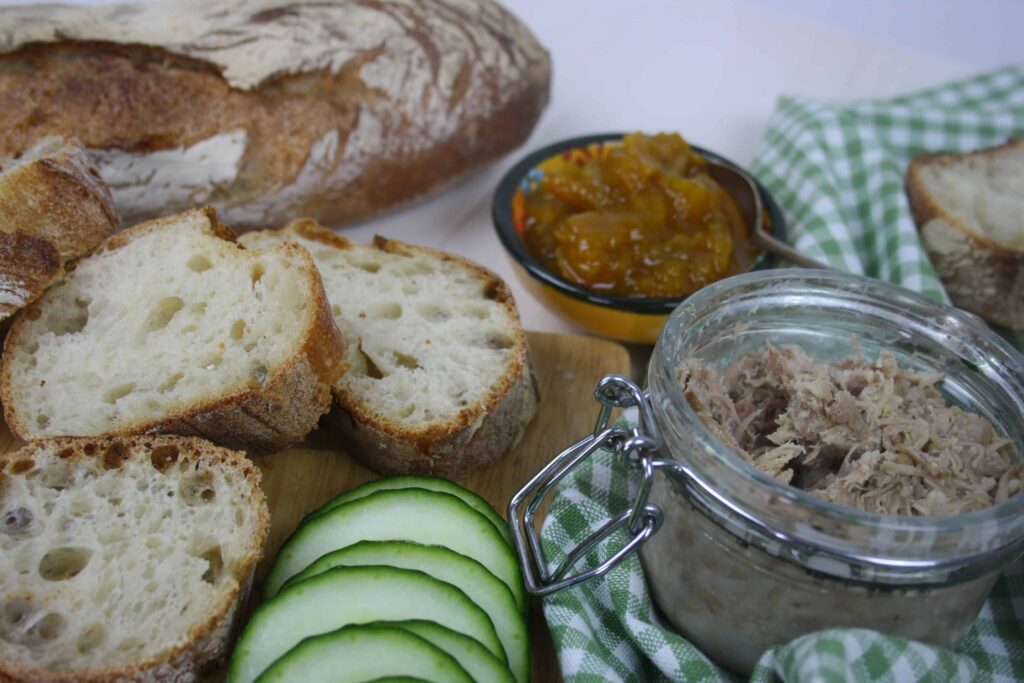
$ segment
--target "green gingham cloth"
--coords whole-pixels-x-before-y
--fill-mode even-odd
[[[998,144],[1013,136],[1024,135],[1024,68],[1014,66],[904,97],[855,103],[827,103],[796,97],[780,97],[761,150],[750,168],[779,202],[787,221],[790,241],[802,253],[848,271],[888,280],[943,301],[946,295],[918,240],[903,192],[904,173],[911,158],[920,151],[965,151]],[[908,681],[1024,681],[1024,565],[1018,563],[999,579],[980,616],[957,652],[857,629],[836,629],[809,634],[765,652],[750,679],[754,681],[872,681],[902,683]],[[564,679],[572,683],[615,681],[735,681],[740,679],[711,661],[663,622],[653,607],[639,561],[632,556],[604,577],[544,598],[544,611],[556,646]],[[542,530],[542,546],[550,565],[556,565],[568,550],[629,504],[632,475],[607,452],[598,452],[559,485]],[[594,566],[609,557],[622,538],[591,551],[583,565]]]

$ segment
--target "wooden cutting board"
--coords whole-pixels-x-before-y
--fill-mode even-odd
[[[624,346],[596,338],[530,332],[528,337],[541,397],[537,416],[514,451],[495,464],[460,482],[486,499],[504,517],[509,499],[559,451],[593,429],[599,407],[593,397],[596,382],[607,373],[630,374],[630,357]],[[327,432],[317,431],[300,446],[256,460],[263,472],[263,486],[271,512],[271,527],[264,559],[256,569],[257,590],[278,549],[304,516],[341,492],[377,476],[342,451]],[[539,601],[533,600],[530,621],[533,681],[540,683],[560,680],[558,664]]]

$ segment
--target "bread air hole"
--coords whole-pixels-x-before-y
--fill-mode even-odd
[[[136,386],[134,383],[124,383],[115,386],[105,392],[103,397],[105,402],[109,404],[114,404],[120,399],[132,393]]]
[[[179,297],[166,297],[160,300],[149,314],[146,319],[143,326],[143,333],[148,334],[165,328],[175,316],[185,305],[184,301]]]
[[[74,310],[65,310],[56,312],[46,318],[46,325],[48,330],[57,336],[63,336],[77,333],[82,331],[87,324],[89,319],[88,311],[76,307]]]
[[[179,450],[177,446],[173,445],[162,445],[152,449],[150,458],[152,466],[163,474],[170,466],[177,462],[179,455]]]
[[[372,319],[378,319],[395,320],[402,316],[402,306],[396,302],[389,302],[373,307],[368,313]]]
[[[496,350],[506,350],[512,348],[514,342],[512,338],[507,335],[499,333],[492,333],[483,338],[479,345],[484,348]]]
[[[395,361],[398,366],[413,370],[422,368],[421,367],[417,360],[413,357],[403,353],[396,351],[393,354]]]
[[[206,470],[189,474],[181,480],[178,489],[179,495],[186,504],[194,506],[213,502],[216,497],[213,476],[210,471]]]
[[[243,338],[245,331],[245,322],[240,319],[233,322],[230,331],[231,338],[235,340],[240,340]]]
[[[380,369],[368,354],[363,349],[360,342],[357,350],[365,368],[364,372],[367,377],[374,379],[383,379],[384,375]]]
[[[459,313],[464,316],[474,318],[480,320],[486,320],[490,318],[490,311],[489,307],[483,304],[475,303],[467,303],[460,306]]]
[[[32,512],[26,508],[22,507],[18,507],[7,510],[4,514],[0,526],[2,526],[3,533],[12,537],[16,537],[24,535],[28,533],[32,524],[33,518]]]
[[[199,254],[195,254],[189,259],[186,264],[189,269],[197,273],[205,272],[214,266],[212,263],[207,257]]]
[[[223,360],[223,355],[216,352],[211,352],[201,356],[199,362],[200,367],[207,370],[214,370]]]
[[[207,568],[201,577],[203,581],[214,586],[219,581],[223,573],[224,564],[220,545],[217,545],[202,552],[198,557],[207,562]]]
[[[255,386],[257,388],[261,389],[265,387],[267,383],[269,375],[267,367],[262,364],[258,364],[252,367],[251,374],[252,382]]]
[[[37,415],[36,420],[37,426],[41,429],[45,429],[49,426],[50,420],[49,416],[45,414]]]
[[[172,391],[180,380],[184,377],[184,373],[179,372],[174,374],[168,378],[158,387],[158,391],[165,393]]]
[[[58,613],[50,612],[35,624],[29,628],[26,634],[30,642],[47,642],[57,639],[64,631],[67,625],[66,619]]]
[[[67,547],[51,549],[41,559],[38,568],[39,575],[46,581],[63,581],[76,577],[87,565],[91,556],[91,551],[83,548]]]
[[[265,266],[261,263],[255,263],[250,270],[250,278],[253,286],[255,286],[263,277],[266,272]]]
[[[445,308],[435,303],[422,303],[417,307],[417,311],[421,317],[429,322],[443,322],[448,320],[451,316],[450,312]]]
[[[107,636],[106,627],[100,623],[93,623],[86,628],[79,636],[76,642],[76,646],[79,653],[85,655],[95,650],[102,645]]]
[[[376,273],[380,271],[381,265],[375,262],[357,262],[353,264],[353,265],[362,270],[369,273]]]

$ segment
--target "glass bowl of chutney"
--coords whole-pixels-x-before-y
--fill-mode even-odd
[[[768,191],[742,168],[714,152],[686,143],[679,135],[604,133],[568,139],[539,149],[515,164],[500,181],[493,198],[492,216],[496,231],[525,287],[548,307],[594,334],[626,342],[652,344],[669,315],[686,297],[708,284],[736,274],[775,267],[786,250],[784,217]]]

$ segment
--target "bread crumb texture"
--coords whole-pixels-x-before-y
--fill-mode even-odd
[[[136,680],[146,668],[178,680],[173,666],[189,648],[205,643],[190,659],[195,667],[224,654],[236,599],[246,589],[266,535],[267,511],[256,468],[240,453],[216,447],[195,438],[149,436],[93,439],[59,439],[31,444],[0,459],[0,675],[20,680],[109,680],[104,676],[127,676]]]
[[[1024,251],[1024,143],[1019,141],[988,154],[971,154],[949,159],[947,163],[923,164],[919,170],[921,178],[937,205],[985,237],[1008,249]]]
[[[466,410],[481,411],[496,392],[500,395],[514,365],[518,376],[524,364],[526,349],[518,318],[505,285],[493,274],[468,262],[437,251],[379,238],[373,245],[359,245],[334,237],[311,222],[294,222],[288,231],[245,234],[240,240],[249,248],[266,249],[286,239],[300,244],[310,252],[319,269],[330,300],[332,317],[346,339],[346,353],[350,368],[336,388],[347,397],[346,404],[354,404],[377,415],[385,423],[421,429],[452,422]]]
[[[23,315],[9,339],[4,359],[5,403],[22,436],[90,435],[133,430],[201,404],[265,387],[274,371],[301,345],[316,304],[306,292],[315,273],[302,253],[283,250],[254,254],[215,234],[206,213],[197,210],[127,236],[123,233],[75,269]]]

